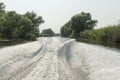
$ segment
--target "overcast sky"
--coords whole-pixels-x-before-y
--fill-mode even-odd
[[[45,21],[45,23],[41,25],[40,24],[40,29],[51,28],[56,32],[59,32],[61,26],[65,24],[72,16],[83,11],[86,12],[90,12],[92,16],[93,19],[97,19],[99,23],[97,25],[98,28],[103,27],[108,25],[117,24],[120,19],[120,0],[1,0],[2,3],[3,1],[6,6],[6,9],[7,11],[14,10],[19,13],[23,14],[28,11],[33,11],[37,13],[38,15],[42,16]]]

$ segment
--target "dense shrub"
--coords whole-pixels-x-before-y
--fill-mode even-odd
[[[35,34],[30,33],[26,33],[25,36],[26,41],[27,40],[32,40],[30,41],[35,40],[36,40],[36,38]]]
[[[120,43],[120,25],[112,25],[114,26],[109,26],[104,28],[98,29],[94,30],[96,29],[90,30],[86,30],[80,33],[80,38],[93,40],[96,41],[100,41],[109,42]]]

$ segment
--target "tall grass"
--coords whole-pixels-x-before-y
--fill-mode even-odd
[[[86,30],[80,33],[80,38],[93,40],[94,41],[108,42],[116,43],[120,43],[120,25],[112,25],[114,26],[109,26],[104,28],[98,29],[94,30],[96,29],[90,30]]]

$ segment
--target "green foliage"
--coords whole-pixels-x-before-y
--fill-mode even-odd
[[[96,25],[97,21],[96,20],[92,20],[91,15],[92,14],[88,13],[83,12],[79,14],[73,16],[70,21],[65,24],[61,29],[61,35],[64,37],[68,37],[75,38],[79,37],[79,33],[85,30],[94,29],[92,28]]]
[[[107,42],[120,43],[120,25],[112,25],[114,26],[110,26],[103,28],[95,30],[86,30],[80,33],[80,38],[93,40],[96,41]]]
[[[112,37],[112,41],[116,43],[120,43],[120,25],[116,26],[116,27],[113,31]]]
[[[72,30],[70,26],[71,22],[70,21],[66,23],[61,29],[61,33],[62,37],[69,37],[71,34]]]
[[[39,25],[43,23],[44,22],[41,16],[37,16],[37,14],[33,12],[28,12],[23,15],[19,14],[14,11],[6,11],[4,10],[5,6],[3,3],[0,3],[0,37],[2,37],[8,39],[20,39],[31,40],[35,40],[38,36],[39,38]]]
[[[4,3],[0,3],[0,33],[1,35],[1,30],[3,25],[5,21],[4,15],[5,17],[4,13],[5,15],[5,10],[4,12],[5,7]]]
[[[24,38],[27,40],[36,40],[36,35],[31,33],[26,33]]]
[[[3,26],[2,27],[2,31],[1,29],[2,36],[3,36],[8,39],[16,38],[17,34],[16,33],[18,25],[19,27],[19,22],[21,17],[22,16],[18,14],[14,11],[11,11],[7,12],[4,18],[5,18],[5,22]]]
[[[45,37],[50,37],[55,36],[55,34],[52,29],[48,28],[50,29],[46,29],[42,30],[41,34],[39,35]]]
[[[40,24],[44,22],[44,21],[41,16],[37,16],[37,14],[33,12],[27,12],[24,16],[28,17],[32,22],[32,25],[30,26],[38,28]]]
[[[18,29],[17,33],[19,38],[22,39],[28,39],[29,40],[31,38],[26,38],[26,34],[28,34],[32,32],[31,26],[32,24],[31,20],[26,17],[22,16],[22,18],[21,18],[19,23],[21,24],[20,28],[19,26]]]
[[[5,7],[4,3],[1,2],[0,5],[0,11],[5,9]]]

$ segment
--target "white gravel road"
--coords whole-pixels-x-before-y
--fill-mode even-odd
[[[58,37],[54,37],[52,38],[39,38],[37,41],[24,44],[3,48],[0,49],[0,80],[120,80],[120,50],[116,50],[111,48],[103,47],[105,46],[92,45],[84,43],[77,42],[73,39],[62,38]]]

